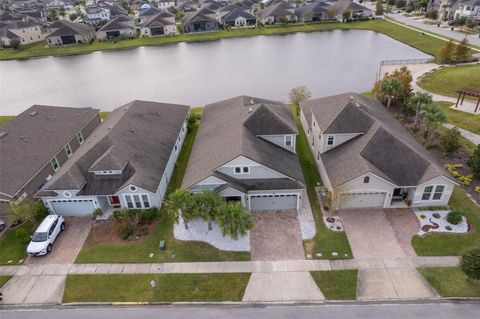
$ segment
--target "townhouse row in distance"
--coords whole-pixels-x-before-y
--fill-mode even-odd
[[[34,42],[45,41],[48,46],[83,44],[91,43],[96,37],[100,42],[115,38],[123,38],[146,37],[176,35],[180,33],[214,32],[221,29],[236,28],[250,28],[262,25],[298,22],[302,23],[338,20],[343,21],[345,12],[351,12],[350,19],[354,20],[372,17],[372,12],[367,8],[350,0],[342,0],[325,2],[320,0],[302,2],[282,0],[258,1],[216,1],[212,0],[196,1],[187,0],[176,3],[175,1],[146,3],[129,12],[120,5],[103,1],[99,1],[94,5],[73,8],[61,19],[50,17],[46,19],[40,10],[42,18],[32,19],[32,14],[28,15],[20,9],[10,12],[0,13],[0,43],[5,47],[29,44]]]
[[[181,187],[193,193],[208,190],[218,192],[226,201],[239,201],[250,211],[287,210],[298,211],[307,199],[304,177],[297,154],[297,137],[300,129],[305,132],[325,188],[318,195],[330,194],[330,209],[447,205],[455,183],[436,161],[378,101],[352,93],[347,93],[308,101],[301,104],[300,115],[302,127],[298,127],[289,107],[278,101],[246,96],[240,96],[205,106]],[[116,109],[101,124],[97,110],[89,108],[73,108],[34,106],[0,127],[1,175],[0,190],[3,207],[13,202],[20,203],[28,197],[42,199],[51,212],[63,215],[88,215],[98,208],[110,213],[119,208],[144,209],[161,206],[180,151],[187,132],[188,106],[144,101],[134,101]]]

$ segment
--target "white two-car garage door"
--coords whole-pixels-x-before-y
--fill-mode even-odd
[[[373,192],[365,193],[357,192],[355,193],[342,193],[339,200],[338,207],[339,209],[358,208],[383,208],[386,194],[385,192]]]
[[[49,201],[55,213],[59,215],[66,216],[80,216],[91,215],[95,208],[94,204],[92,199],[85,199],[83,200],[51,200]]]
[[[250,208],[252,211],[275,210],[296,210],[297,208],[298,194],[270,194],[266,195],[250,195]]]

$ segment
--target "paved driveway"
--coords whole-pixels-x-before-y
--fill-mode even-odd
[[[27,257],[26,264],[72,264],[80,251],[90,231],[92,224],[92,217],[65,217],[65,221],[66,227],[64,232],[59,235],[53,246],[53,249],[51,253],[45,256],[37,257]]]
[[[283,260],[296,260],[305,259],[305,255],[303,245],[300,228],[296,212],[288,211],[269,211],[267,212],[257,212],[253,214],[254,226],[250,233],[251,255],[251,260],[262,260],[266,261]]]
[[[414,213],[409,209],[353,209],[338,212],[341,218],[355,258],[416,256],[410,242],[412,237],[418,232],[420,225]]]

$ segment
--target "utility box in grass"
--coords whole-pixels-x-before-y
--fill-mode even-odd
[[[164,240],[161,240],[159,244],[160,251],[161,249],[162,251],[166,249],[166,245]]]

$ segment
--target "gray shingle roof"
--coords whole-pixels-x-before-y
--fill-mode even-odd
[[[294,134],[298,134],[295,124],[291,119],[291,112],[286,108],[280,108],[274,105],[262,104],[256,110],[244,123],[244,126],[251,132],[256,135]]]
[[[80,130],[98,114],[99,110],[90,108],[77,108],[34,105],[10,121],[0,126],[0,131],[8,134],[0,139],[0,152],[1,156],[0,167],[0,192],[13,196],[24,185],[45,165],[67,144]]]
[[[202,22],[206,21],[213,22],[217,22],[215,18],[214,19],[215,13],[215,12],[207,8],[203,8],[196,11],[190,13],[184,16],[181,20],[182,24],[184,24],[196,22]]]
[[[142,26],[143,27],[153,27],[169,25],[175,24],[175,23],[168,19],[166,17],[163,13],[156,14],[158,15],[153,16],[146,20]]]
[[[180,131],[188,112],[189,106],[142,101],[133,101],[113,111],[102,125],[98,127],[78,150],[74,153],[70,159],[45,186],[45,190],[75,189],[73,185],[85,184],[79,194],[99,195],[112,194],[125,187],[132,184],[152,192],[156,191],[176,142]],[[98,169],[105,170],[112,165],[108,170],[124,167],[125,163],[128,163],[122,176],[95,176],[90,171]]]
[[[438,176],[442,175],[449,178],[439,163],[385,108],[382,104],[375,100],[353,93],[348,93],[335,96],[311,100],[302,104],[302,110],[310,110],[322,127],[328,127],[349,105],[353,105],[373,120],[372,124],[359,127],[368,128],[366,132],[341,145],[337,146],[321,155],[322,160],[333,187],[337,187],[353,179],[366,173],[371,172],[389,181],[398,186],[414,186]],[[354,127],[359,124],[348,115],[346,118]]]
[[[133,27],[129,25],[130,21],[129,19],[123,16],[120,16],[110,21],[100,28],[98,31],[112,31],[128,29],[130,30],[134,30],[134,28]]]
[[[48,36],[65,36],[79,34],[85,34],[94,33],[95,29],[85,24],[81,23],[77,23],[61,20],[55,22],[48,26],[48,29],[53,30]]]
[[[370,128],[374,122],[374,120],[364,112],[360,110],[357,106],[350,102],[342,109],[342,110],[338,115],[330,124],[324,133],[329,134],[354,133],[366,133]]]
[[[224,15],[223,20],[226,21],[233,21],[237,19],[238,17],[242,17],[248,20],[256,19],[256,16],[255,16],[241,8],[237,7],[236,8],[232,8],[234,9],[228,13]]]
[[[327,13],[330,5],[325,2],[314,2],[312,3],[298,7],[295,10],[295,14],[299,16],[304,16],[305,14],[312,13],[312,14]]]
[[[278,17],[285,16],[293,15],[293,7],[290,5],[284,2],[280,2],[267,7],[265,9],[261,9],[256,12],[257,17],[266,18],[270,16]]]
[[[241,96],[207,105],[205,109],[183,182],[183,187],[187,188],[209,176],[219,167],[229,161],[239,156],[244,156],[298,181],[303,182],[303,176],[297,155],[256,136],[246,125],[250,117],[255,116],[257,111],[263,112],[274,109],[276,113],[286,117],[280,121],[278,117],[272,116],[273,120],[278,121],[285,129],[287,134],[291,134],[295,124],[291,112],[287,120],[288,109],[279,102],[251,97]],[[287,126],[282,122],[287,121]]]

